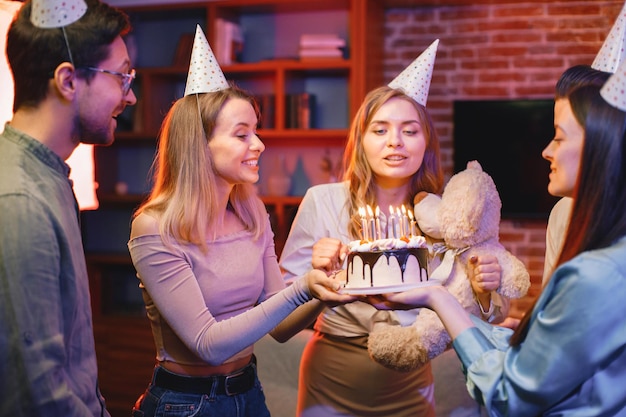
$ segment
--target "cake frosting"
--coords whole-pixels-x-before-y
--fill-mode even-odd
[[[352,241],[348,246],[349,250],[347,264],[347,280],[344,288],[350,290],[405,286],[422,283],[428,280],[427,264],[428,254],[427,246],[423,236],[413,236],[409,239],[382,239],[371,241]]]

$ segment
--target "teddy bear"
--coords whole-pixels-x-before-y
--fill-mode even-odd
[[[512,299],[523,297],[529,289],[530,283],[529,273],[522,262],[507,250],[499,241],[499,232],[501,201],[494,182],[477,161],[469,161],[466,169],[452,176],[446,185],[441,196],[424,192],[415,196],[414,214],[419,228],[429,239],[429,251],[432,259],[431,267],[444,255],[439,265],[430,272],[429,280],[441,283],[455,296],[467,311],[479,317],[488,318],[490,312],[483,312],[475,299],[466,268],[470,259],[485,254],[495,255],[502,270],[501,283],[496,292],[507,298]],[[443,352],[449,347],[451,340],[437,314],[426,308],[414,310],[412,323],[398,318],[405,312],[382,312],[374,318],[368,341],[368,353],[377,362],[389,368],[401,371],[409,371],[420,367]],[[399,315],[393,319],[393,313]]]

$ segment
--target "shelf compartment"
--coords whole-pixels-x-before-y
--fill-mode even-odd
[[[150,172],[156,150],[154,142],[136,141],[128,141],[122,146],[112,146],[100,148],[95,154],[95,171],[98,184],[97,195],[118,194],[122,195],[129,194],[143,195],[149,192],[152,186]]]
[[[207,9],[199,4],[173,4],[167,5],[130,8],[126,9],[130,17],[133,29],[126,41],[131,45],[131,51],[136,50],[133,65],[140,68],[174,66],[179,41],[183,35],[194,34],[198,23],[206,32],[207,24]]]
[[[127,243],[130,235],[130,225],[133,208],[118,208],[102,207],[97,210],[81,212],[81,222],[84,248],[86,253],[91,254],[118,254],[123,255],[128,253]]]
[[[302,196],[262,196],[261,198],[265,205],[270,216],[270,220],[275,236],[275,248],[277,256],[280,257],[285,242],[292,223],[296,215]]]
[[[136,275],[135,270],[128,256],[123,262],[112,257],[109,257],[97,259],[92,256],[88,258],[90,267],[90,279],[92,282],[92,286],[99,288],[98,297],[93,299],[93,305],[98,307],[97,311],[99,317],[106,316],[112,317],[116,316],[133,317],[138,317],[145,316],[145,306],[140,288],[139,287],[140,282]]]
[[[349,44],[349,16],[348,1],[297,1],[291,0],[268,2],[250,0],[244,1],[234,1],[230,0],[213,2],[209,6],[213,17],[227,20],[239,24],[244,34],[244,41],[243,50],[240,56],[241,62],[255,62],[280,58],[297,58],[298,54],[300,35],[307,33],[335,33]],[[211,43],[215,45],[217,38],[214,30],[210,34]]]
[[[143,112],[143,122],[141,131],[152,133],[157,133],[161,127],[163,119],[175,101],[183,96],[185,91],[187,72],[180,71],[173,69],[169,71],[160,70],[158,71],[147,71],[143,70],[140,72],[143,76],[144,87],[143,91],[141,109]]]
[[[349,117],[349,104],[347,100],[349,93],[349,76],[345,74],[338,74],[334,71],[327,73],[307,71],[309,72],[289,71],[285,74],[285,98],[302,93],[307,93],[311,98],[311,123],[309,127],[315,129],[347,129]],[[294,126],[293,122],[289,123],[290,113],[288,103],[285,103],[285,127]]]

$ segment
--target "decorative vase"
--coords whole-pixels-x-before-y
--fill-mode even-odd
[[[305,171],[304,167],[304,163],[301,156],[298,156],[296,166],[292,175],[292,182],[290,190],[288,195],[297,196],[303,196],[311,185],[311,183]]]
[[[278,164],[276,164],[270,175],[268,179],[267,185],[267,189],[268,195],[273,196],[283,196],[287,195],[290,189],[291,185],[291,179],[286,169],[284,156],[281,154],[278,158]]]

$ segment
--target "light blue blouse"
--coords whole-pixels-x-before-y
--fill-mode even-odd
[[[626,310],[626,237],[609,247],[581,254],[557,269],[540,296],[532,313],[526,339],[520,346],[510,347],[508,341],[512,332],[508,329],[489,325],[473,317],[476,326],[461,333],[452,343],[466,370],[468,391],[477,401],[484,404],[492,416],[626,416]]]

